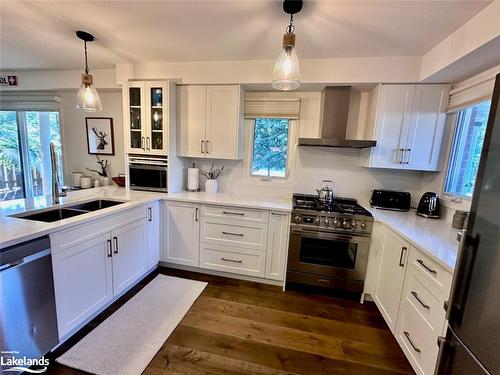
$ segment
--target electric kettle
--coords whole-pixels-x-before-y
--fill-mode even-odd
[[[440,204],[439,199],[437,193],[433,192],[426,192],[422,196],[418,205],[417,211],[417,215],[419,215],[428,218],[440,218]]]

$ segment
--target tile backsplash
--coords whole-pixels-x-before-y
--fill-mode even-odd
[[[413,205],[417,204],[421,194],[423,172],[367,168],[360,166],[360,151],[356,149],[346,149],[303,147],[297,147],[295,165],[292,166],[291,181],[287,186],[277,186],[270,182],[261,182],[252,185],[245,175],[245,161],[197,159],[186,159],[186,167],[191,166],[193,162],[202,169],[209,169],[213,161],[217,167],[225,166],[224,172],[219,181],[219,192],[240,192],[250,194],[260,194],[272,196],[284,195],[294,193],[316,193],[316,189],[322,180],[327,179],[334,181],[335,195],[357,198],[361,203],[367,204],[371,195],[371,190],[383,188],[410,191],[412,195]],[[204,178],[199,184],[204,191]]]

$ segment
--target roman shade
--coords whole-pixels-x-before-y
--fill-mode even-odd
[[[10,93],[0,93],[0,110],[5,111],[48,111],[52,112],[59,111],[60,109],[61,98],[53,95],[45,95]]]
[[[475,76],[467,80],[454,85],[450,92],[449,104],[448,105],[447,112],[454,112],[491,99],[495,80],[495,75],[500,72],[500,66]]]
[[[263,118],[283,118],[297,120],[299,119],[300,111],[300,98],[296,97],[289,97],[278,95],[281,93],[247,93],[245,97],[245,102],[244,117],[248,119]]]

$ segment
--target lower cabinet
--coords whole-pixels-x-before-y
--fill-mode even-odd
[[[393,334],[396,327],[396,323],[405,273],[406,263],[406,259],[408,255],[409,244],[391,231],[386,229],[383,234],[379,257],[379,267],[375,290],[374,300],[386,321]]]
[[[160,259],[160,252],[162,240],[162,236],[160,232],[161,213],[160,206],[160,202],[156,201],[148,205],[146,209],[147,209],[146,218],[147,216],[147,268],[150,269],[156,267]]]
[[[188,203],[168,202],[166,206],[166,211],[165,215],[166,221],[166,233],[164,237],[164,261],[177,264],[199,267],[199,243],[200,221],[200,205]]]
[[[83,325],[97,312],[141,277],[147,270],[146,218],[142,217],[144,210],[144,206],[110,217],[63,231],[51,234],[52,258],[59,337],[62,338]]]
[[[260,277],[274,280],[283,281],[285,276],[286,258],[288,251],[288,241],[290,221],[290,214],[285,212],[272,212],[265,210],[214,205],[203,205],[173,201],[167,201],[164,215],[167,222],[163,224],[166,229],[164,236],[164,251],[162,260],[169,263],[184,265],[248,276]]]
[[[375,302],[406,356],[417,374],[433,374],[439,349],[437,343],[438,337],[444,333],[446,329],[445,311],[443,307],[451,288],[452,273],[445,269],[418,249],[407,242],[389,229],[382,225],[377,232],[378,243],[372,248],[376,253],[373,260],[376,270],[376,277],[375,286],[370,287]]]

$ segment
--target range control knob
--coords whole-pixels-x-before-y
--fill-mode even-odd
[[[354,229],[358,228],[357,227],[357,222],[354,220],[352,220],[351,224],[351,228]]]
[[[329,227],[331,223],[331,222],[327,217],[326,219],[325,217],[324,222],[325,227]]]
[[[343,228],[345,229],[349,229],[350,225],[350,223],[346,220],[344,220],[342,224]]]
[[[302,220],[301,216],[300,215],[296,215],[294,218],[294,222],[298,224],[300,224]]]
[[[315,224],[319,226],[321,223],[321,219],[320,217],[316,217],[314,221]]]
[[[361,222],[360,226],[362,230],[365,230],[366,228],[366,224],[363,220],[363,222]]]
[[[334,218],[333,221],[333,223],[334,227],[338,228],[340,225],[340,220],[339,222],[338,218]]]

